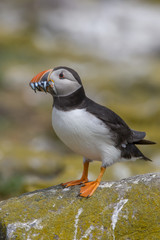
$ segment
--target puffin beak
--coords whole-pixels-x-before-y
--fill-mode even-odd
[[[52,69],[48,69],[50,70],[46,70],[39,73],[34,77],[33,78],[30,82],[29,84],[32,89],[36,92],[36,90],[41,91],[47,92],[50,85],[49,82],[49,77],[51,73],[54,70]]]

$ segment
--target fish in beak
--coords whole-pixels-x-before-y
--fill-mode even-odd
[[[29,84],[32,89],[36,92],[36,90],[41,91],[47,92],[51,93],[53,91],[56,95],[56,90],[54,85],[54,81],[49,79],[50,74],[52,73],[53,69],[48,69],[50,70],[46,70],[39,73],[34,77],[33,78],[30,82]]]

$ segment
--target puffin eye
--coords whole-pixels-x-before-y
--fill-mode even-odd
[[[62,79],[64,78],[64,75],[62,71],[59,75],[59,78]]]

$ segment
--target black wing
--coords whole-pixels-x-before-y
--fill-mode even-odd
[[[86,102],[86,110],[94,115],[105,123],[106,125],[111,131],[113,139],[116,144],[116,146],[119,146],[124,143],[132,143],[137,142],[144,138],[146,134],[143,132],[135,131],[130,129],[123,119],[121,119],[118,115],[108,108],[96,103],[90,99],[88,97],[85,102]]]

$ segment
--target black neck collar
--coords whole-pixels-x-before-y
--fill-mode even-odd
[[[53,106],[58,109],[61,110],[66,111],[78,108],[81,108],[81,106],[84,101],[86,97],[83,86],[81,87],[77,90],[71,94],[66,96],[54,96],[54,102]]]

